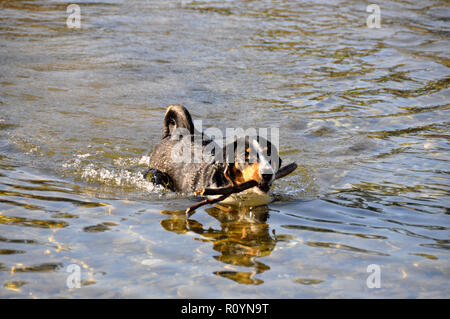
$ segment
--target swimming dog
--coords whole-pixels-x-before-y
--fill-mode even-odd
[[[246,136],[235,137],[233,141],[222,147],[217,142],[195,128],[189,111],[181,105],[172,105],[167,108],[163,122],[163,135],[161,140],[156,144],[150,157],[149,170],[145,173],[146,178],[157,184],[163,184],[173,191],[187,193],[200,191],[205,188],[216,188],[228,186],[235,186],[254,179],[259,185],[240,193],[234,194],[220,203],[233,205],[256,206],[267,204],[271,199],[268,193],[277,171],[281,166],[281,161],[276,147],[269,141],[261,136],[250,137]],[[200,161],[192,159],[201,154]]]

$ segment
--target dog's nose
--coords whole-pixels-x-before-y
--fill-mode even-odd
[[[272,178],[273,174],[262,174],[262,177],[263,181],[268,182],[270,182]]]

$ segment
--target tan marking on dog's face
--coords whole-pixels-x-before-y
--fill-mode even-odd
[[[248,181],[253,180],[257,181],[259,184],[262,180],[259,170],[259,163],[253,163],[255,164],[248,165],[245,169],[241,170],[234,165],[231,167],[232,173],[234,176],[234,182],[238,184],[241,184]]]
[[[242,175],[242,178],[244,182],[251,181],[249,180],[254,180],[258,182],[259,184],[262,180],[259,171],[259,163],[255,163],[248,166],[243,170],[241,171]]]

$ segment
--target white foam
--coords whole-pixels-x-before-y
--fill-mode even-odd
[[[98,182],[110,185],[110,186],[129,187],[134,187],[151,192],[159,192],[163,190],[163,187],[159,185],[156,185],[144,179],[142,172],[133,172],[129,170],[125,169],[116,169],[98,168],[93,165],[95,164],[89,164],[82,168],[81,174],[81,178],[89,182]]]
[[[139,158],[119,158],[114,160],[113,162],[115,166],[119,166],[122,167],[136,165],[144,166],[149,166],[150,161],[150,157],[148,156],[143,156]]]

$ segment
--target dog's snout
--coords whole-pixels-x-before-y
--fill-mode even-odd
[[[270,182],[272,179],[273,174],[262,174],[262,179],[266,182]]]

